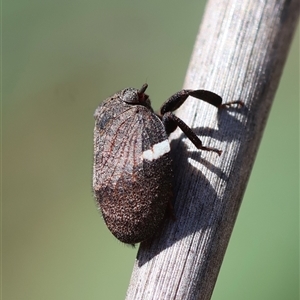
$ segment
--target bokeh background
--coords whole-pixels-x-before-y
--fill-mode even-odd
[[[2,2],[2,98],[2,296],[4,300],[69,299],[124,299],[137,250],[119,243],[108,231],[94,204],[91,188],[93,113],[100,101],[126,86],[140,87],[146,80],[155,109],[172,93],[181,89],[205,4],[197,0],[169,2],[165,1],[117,1],[113,0],[61,1],[16,0]],[[299,29],[293,43],[238,218],[213,295],[213,299],[298,299],[299,271],[299,63]]]

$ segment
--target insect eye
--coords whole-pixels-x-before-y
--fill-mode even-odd
[[[123,101],[130,104],[138,104],[140,101],[138,91],[137,89],[129,88],[124,90],[123,89],[121,96],[122,101]]]

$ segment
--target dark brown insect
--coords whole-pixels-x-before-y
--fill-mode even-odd
[[[133,88],[127,88],[118,92],[104,101],[95,111],[93,185],[94,194],[107,226],[116,238],[125,243],[134,244],[148,239],[153,236],[161,224],[168,209],[171,210],[172,190],[172,181],[173,175],[170,154],[170,145],[167,137],[179,126],[181,129],[198,149],[215,152],[220,156],[221,150],[205,147],[197,136],[182,120],[175,116],[172,112],[182,105],[189,95],[205,101],[219,108],[234,104],[243,104],[239,101],[230,102],[222,105],[222,98],[216,94],[205,90],[181,90],[169,98],[162,106],[159,115],[153,111],[149,97],[145,92],[148,85],[144,84],[140,90]]]

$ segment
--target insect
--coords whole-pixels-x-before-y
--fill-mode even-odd
[[[145,84],[140,89],[130,88],[123,89],[107,99],[98,106],[94,114],[95,121],[94,136],[93,190],[97,204],[109,229],[116,238],[125,243],[132,244],[138,243],[148,239],[155,234],[168,212],[172,215],[172,163],[170,155],[170,145],[168,139],[169,134],[179,127],[198,149],[215,152],[220,155],[220,150],[203,146],[201,141],[188,125],[178,118],[172,112],[181,106],[189,96],[201,99],[218,108],[228,107],[232,104],[242,105],[242,101],[234,101],[224,104],[220,96],[212,92],[204,90],[192,90],[184,89],[171,96],[162,106],[159,114],[154,113],[149,97],[145,92],[149,85]]]

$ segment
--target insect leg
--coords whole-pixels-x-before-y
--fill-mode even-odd
[[[233,101],[223,104],[222,103],[222,98],[218,95],[212,92],[205,90],[181,90],[170,97],[163,105],[160,110],[161,115],[163,115],[168,112],[173,111],[180,107],[188,97],[189,96],[196,97],[194,98],[200,99],[218,108],[227,108],[231,106],[232,105],[236,104],[239,106],[243,106],[243,102],[238,100],[239,101]]]
[[[198,149],[204,150],[207,151],[211,151],[215,152],[219,155],[221,155],[222,151],[217,149],[203,146],[201,141],[188,125],[185,123],[171,112],[168,112],[163,115],[162,120],[163,123],[165,127],[167,134],[169,134],[174,131],[177,127],[178,126],[186,135],[190,140],[196,147]]]

